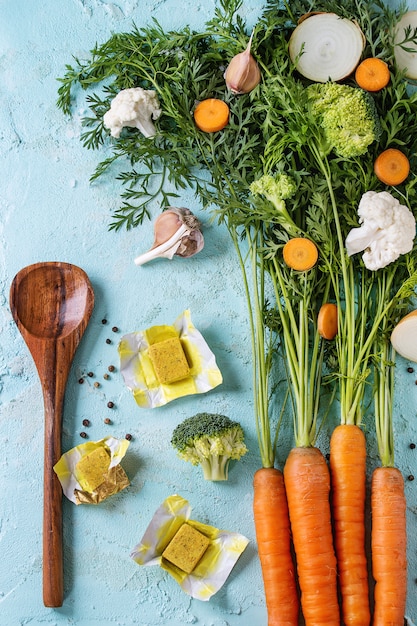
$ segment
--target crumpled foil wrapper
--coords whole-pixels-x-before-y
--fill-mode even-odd
[[[98,504],[107,498],[117,493],[128,486],[130,482],[120,463],[122,459],[125,455],[130,443],[127,439],[120,440],[113,437],[109,436],[98,441],[87,442],[79,445],[62,455],[60,459],[53,468],[62,486],[63,491],[66,497],[75,504]],[[102,447],[110,454],[110,462],[108,471],[102,483],[92,491],[87,491],[82,488],[77,478],[76,466],[83,457],[100,447]]]
[[[191,508],[187,500],[178,495],[172,495],[165,500],[155,513],[139,544],[136,545],[131,554],[132,559],[138,564],[146,566],[159,565],[169,573],[181,587],[185,593],[194,598],[207,602],[224,584],[236,562],[249,543],[248,539],[242,535],[234,532],[225,531],[190,519]],[[210,539],[210,545],[191,574],[188,574],[169,562],[162,558],[162,553],[185,521]]]
[[[205,393],[222,383],[222,375],[216,363],[215,356],[200,333],[191,322],[190,310],[185,310],[175,321],[172,326],[160,326],[141,331],[133,332],[122,337],[119,343],[118,348],[120,359],[120,368],[125,384],[132,392],[137,404],[143,408],[155,408],[166,404],[173,400],[188,395]],[[164,327],[169,337],[173,327],[176,330],[185,353],[190,369],[189,375],[181,380],[168,384],[161,384],[156,374],[151,360],[148,353],[149,345],[149,335],[157,329],[160,339],[164,338],[163,331]]]

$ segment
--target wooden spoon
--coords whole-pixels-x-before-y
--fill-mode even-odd
[[[90,318],[94,305],[94,294],[89,279],[83,270],[71,264],[58,262],[46,262],[31,265],[20,270],[13,280],[10,291],[10,306],[13,317],[33,357],[42,386],[45,416],[44,445],[44,501],[43,524],[43,600],[46,607],[57,607],[62,605],[63,599],[62,501],[62,488],[53,468],[61,455],[61,437],[63,402],[66,384],[74,355]]]

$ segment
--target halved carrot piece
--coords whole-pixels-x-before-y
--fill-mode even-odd
[[[314,242],[306,238],[296,237],[287,241],[283,249],[283,257],[286,264],[291,268],[298,271],[306,271],[312,268],[316,263],[318,259],[318,249]]]
[[[338,329],[338,310],[336,304],[332,303],[326,303],[321,306],[318,315],[317,322],[317,326],[318,332],[323,339],[332,340],[336,336]]]
[[[209,98],[199,102],[194,111],[194,120],[197,127],[205,133],[215,132],[223,129],[228,124],[230,111],[229,106],[222,100],[215,98]]]
[[[355,74],[355,79],[359,87],[367,91],[374,92],[380,91],[382,89],[387,86],[390,80],[390,72],[387,63],[381,59],[373,57],[370,57],[363,60],[356,69]]]
[[[398,149],[394,148],[388,148],[378,155],[374,163],[374,170],[375,174],[380,181],[391,186],[400,184],[405,181],[409,174],[410,170],[410,165],[408,157]]]

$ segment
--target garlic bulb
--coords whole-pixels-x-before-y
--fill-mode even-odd
[[[175,255],[183,257],[190,257],[199,252],[204,247],[204,239],[200,229],[200,223],[196,217],[188,209],[184,208],[168,207],[156,220],[154,226],[154,241],[152,247],[145,253],[137,257],[134,261],[136,265],[141,265],[156,258],[163,257],[170,259]]]
[[[261,78],[261,74],[257,63],[251,54],[251,48],[253,33],[252,33],[247,48],[242,52],[234,56],[230,62],[224,74],[225,81],[228,88],[233,94],[241,94],[248,93],[258,85]]]

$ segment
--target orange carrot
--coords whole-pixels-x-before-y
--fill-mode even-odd
[[[387,64],[382,59],[371,57],[363,60],[356,69],[355,74],[355,79],[359,87],[370,92],[377,92],[387,86],[390,80],[390,72]]]
[[[318,249],[314,242],[309,239],[301,237],[296,237],[287,241],[283,248],[283,254],[284,262],[291,268],[298,271],[306,271],[312,268],[316,263],[318,259]]]
[[[366,626],[370,624],[369,591],[367,561],[365,549],[366,446],[365,437],[359,426],[351,424],[341,424],[334,429],[330,441],[330,463],[332,494],[332,509],[334,525],[334,537],[342,602],[343,623],[347,626]]]
[[[268,617],[268,626],[298,626],[299,603],[295,579],[295,568],[291,553],[290,526],[284,482],[282,472],[274,468],[261,468],[254,474],[254,496],[253,509],[259,558],[261,563]]]
[[[410,170],[410,165],[408,157],[401,151],[395,148],[388,148],[378,155],[374,163],[374,170],[375,174],[380,181],[388,185],[398,185],[405,181],[409,174]]]
[[[373,626],[402,626],[404,622],[404,616],[406,605],[407,582],[406,533],[406,503],[404,491],[404,482],[400,471],[396,468],[387,466],[378,468],[373,472],[371,490],[371,504],[372,524],[371,547],[373,576],[376,582],[374,595],[375,599]]]
[[[209,133],[221,130],[228,124],[229,118],[229,106],[222,100],[214,98],[209,98],[199,102],[194,111],[194,121],[198,128],[203,131]]]
[[[318,332],[324,339],[331,340],[336,336],[338,329],[338,310],[336,304],[332,303],[326,303],[321,306],[318,314],[317,323],[317,328]]]
[[[340,619],[337,592],[337,583],[336,560],[333,543],[329,496],[330,488],[330,476],[327,464],[320,450],[315,447],[296,447],[291,450],[284,467],[284,480],[286,489],[293,539],[297,562],[297,568],[301,594],[301,603],[306,626],[340,626]]]

